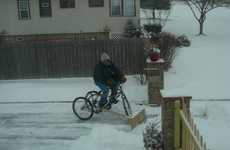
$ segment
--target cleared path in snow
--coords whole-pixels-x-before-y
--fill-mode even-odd
[[[72,144],[74,140],[78,139],[80,136],[90,134],[92,127],[96,124],[107,124],[120,125],[125,124],[125,121],[115,117],[107,113],[103,113],[99,115],[95,115],[91,120],[87,121],[82,121],[77,118],[72,112],[71,108],[71,104],[67,103],[53,103],[22,104],[0,104],[0,150],[46,150],[50,149],[61,150],[68,150]]]

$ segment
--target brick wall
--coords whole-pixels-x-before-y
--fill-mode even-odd
[[[160,91],[160,90],[164,88],[164,72],[163,67],[164,63],[162,62],[149,62],[151,63],[147,63],[146,66],[145,70],[147,79],[148,81],[148,92],[149,104],[161,104],[161,101],[162,97]]]

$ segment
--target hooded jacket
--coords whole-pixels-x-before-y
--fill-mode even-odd
[[[104,64],[100,61],[95,67],[93,77],[95,82],[97,82],[107,85],[107,81],[111,79],[117,82],[120,81],[122,74],[120,70],[117,66],[116,67],[112,61],[109,66]]]

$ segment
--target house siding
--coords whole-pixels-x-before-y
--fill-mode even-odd
[[[125,23],[128,19],[132,19],[135,24],[139,25],[140,9],[140,0],[136,0],[136,17],[110,17],[110,11],[109,0],[104,0],[104,7],[100,7],[90,8],[88,5],[88,0],[76,0],[75,4],[76,4],[75,8],[61,9],[60,7],[59,0],[51,0],[52,13],[52,17],[41,18],[39,10],[39,0],[30,0],[31,20],[18,20],[17,4],[17,0],[6,0],[8,1],[2,0],[4,1],[0,1],[0,21],[1,19],[0,27],[0,31],[5,30],[8,35],[14,35],[37,34],[62,33],[68,33],[91,32],[99,32],[103,31],[104,26],[109,26],[112,32],[123,32]]]

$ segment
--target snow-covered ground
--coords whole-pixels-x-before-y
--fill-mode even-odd
[[[79,96],[84,96],[88,91],[93,90],[99,90],[95,84],[92,78],[61,78],[57,79],[44,79],[14,80],[10,80],[0,81],[0,102],[3,101],[11,102],[20,101],[26,102],[27,101],[31,102],[32,101],[71,101],[75,98]],[[129,77],[127,83],[123,85],[123,89],[127,94],[128,98],[132,101],[142,101],[147,99],[147,86],[141,86],[135,77]]]
[[[191,106],[192,113],[194,114],[196,122],[208,146],[212,150],[228,150],[230,146],[228,139],[230,139],[230,113],[229,109],[230,105],[230,101],[206,101],[209,100],[230,100],[230,79],[229,81],[230,71],[228,68],[230,54],[229,47],[229,42],[230,30],[227,29],[230,25],[230,9],[224,8],[218,8],[212,11],[208,14],[206,23],[205,24],[205,30],[206,36],[195,36],[198,32],[198,25],[188,7],[181,3],[177,3],[173,8],[169,21],[166,26],[165,30],[175,33],[179,35],[184,34],[188,36],[192,43],[190,47],[183,48],[179,49],[173,67],[169,71],[165,73],[165,90],[161,91],[166,95],[187,95],[192,96],[194,100],[204,100],[204,102],[198,101],[192,101]],[[208,114],[206,118],[204,114]]]
[[[34,102],[55,101],[59,102],[64,101],[68,102],[73,100],[76,96],[83,96],[87,91],[97,89],[91,78],[70,78],[68,79],[50,79],[28,80],[10,80],[0,81],[0,149],[19,150],[25,150],[30,149],[34,145],[39,145],[45,141],[40,141],[36,143],[33,138],[40,140],[46,137],[51,138],[49,134],[55,134],[51,141],[48,140],[48,149],[54,149],[61,150],[65,149],[74,150],[78,149],[83,150],[93,149],[96,150],[119,150],[124,149],[143,150],[142,133],[146,124],[143,124],[131,131],[121,120],[117,119],[112,120],[105,116],[96,115],[92,121],[88,122],[81,122],[71,113],[71,103],[37,104],[8,104],[2,102]],[[219,8],[208,14],[205,29],[206,36],[195,36],[198,31],[198,26],[188,7],[180,3],[176,3],[173,7],[169,20],[164,30],[175,33],[187,35],[192,43],[191,47],[185,47],[178,50],[177,56],[172,68],[165,74],[165,89],[162,91],[164,95],[188,95],[197,100],[205,100],[203,101],[192,101],[191,105],[191,109],[198,127],[206,142],[209,149],[214,150],[228,150],[229,146],[228,139],[230,139],[230,112],[228,108],[230,107],[230,101],[208,101],[206,100],[223,99],[230,100],[230,82],[229,78],[230,74],[228,67],[230,52],[228,47],[229,41],[230,30],[226,29],[230,26],[230,9],[223,8]],[[140,85],[134,77],[130,76],[124,87],[125,92],[128,98],[132,102],[147,100],[147,87]],[[145,106],[149,115],[154,114],[160,115],[160,109],[155,107],[149,107]],[[64,133],[64,138],[73,140],[66,142],[53,142],[53,138],[63,138]],[[23,136],[22,144],[27,142],[24,146],[17,146]],[[15,143],[14,147],[9,148],[10,143]],[[12,135],[16,132],[20,135],[18,140],[17,135]],[[7,141],[1,140],[5,137],[9,138]],[[43,146],[37,149],[45,149]],[[35,124],[31,121],[35,119]],[[42,132],[37,132],[38,128]],[[31,114],[36,116],[34,119]],[[12,142],[15,137],[17,140]],[[64,147],[60,146],[64,143]],[[54,124],[57,121],[58,125]],[[71,124],[67,125],[69,121]]]
[[[98,90],[93,81],[92,78],[62,78],[58,79],[42,79],[20,80],[10,80],[0,81],[0,149],[13,150],[29,150],[27,149],[40,150],[52,149],[61,150],[73,150],[77,149],[84,150],[92,149],[99,150],[112,150],[131,149],[138,150],[143,149],[142,134],[145,124],[138,126],[135,130],[131,130],[125,119],[111,114],[107,112],[94,115],[92,119],[84,122],[78,119],[72,112],[72,101],[77,97],[85,95],[87,91],[94,90]],[[147,123],[160,117],[160,107],[138,106],[134,103],[147,100],[147,87],[140,85],[139,81],[133,76],[129,76],[127,83],[122,86],[131,104],[134,111],[145,107],[148,118]],[[112,110],[119,112],[123,111],[120,103],[113,107]]]

